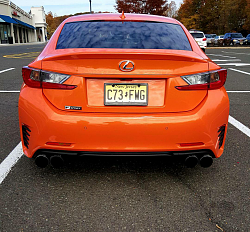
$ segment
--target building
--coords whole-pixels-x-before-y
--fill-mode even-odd
[[[8,0],[0,0],[0,44],[8,43],[10,44],[17,43],[21,43],[38,42],[38,41],[42,42],[46,41],[47,37],[47,26],[45,16],[45,12],[43,7],[31,7],[30,13],[26,12],[17,6],[12,2]]]

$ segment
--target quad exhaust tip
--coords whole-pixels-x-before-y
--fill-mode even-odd
[[[61,155],[54,155],[50,157],[50,163],[53,168],[59,168],[63,166],[64,165],[64,161]]]
[[[205,155],[201,157],[199,161],[201,167],[207,168],[211,166],[213,163],[213,158],[209,155]]]
[[[49,160],[47,156],[43,154],[38,155],[35,159],[35,163],[38,167],[43,168],[44,168],[49,164]]]
[[[197,156],[193,155],[191,155],[187,157],[186,158],[184,164],[185,162],[186,167],[190,168],[194,168],[198,163],[199,161],[200,166],[204,168],[208,168],[209,167],[213,164],[213,160],[212,156],[211,156],[207,154],[208,155],[204,155],[198,160]]]
[[[61,155],[53,155],[49,158],[47,158],[49,157],[43,154],[39,154],[35,159],[35,163],[38,167],[43,168],[47,167],[49,164],[50,163],[53,168],[59,168],[63,166],[64,165],[64,161]]]
[[[191,156],[186,157],[185,162],[186,167],[190,168],[194,168],[198,163],[198,160],[197,156],[193,155],[189,155]]]

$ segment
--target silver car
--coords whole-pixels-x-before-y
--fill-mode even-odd
[[[217,36],[215,34],[211,35],[212,34],[205,34],[205,36],[207,39],[207,46],[214,46],[215,42],[215,37],[213,35]]]

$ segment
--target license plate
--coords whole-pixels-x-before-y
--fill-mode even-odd
[[[122,105],[128,105],[147,106],[148,104],[148,84],[146,83],[127,84],[119,83],[105,83],[104,86],[104,105],[117,105],[115,106]]]

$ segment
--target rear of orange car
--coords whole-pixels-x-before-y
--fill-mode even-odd
[[[62,161],[64,155],[159,155],[183,157],[187,166],[195,166],[199,161],[202,166],[207,167],[211,165],[214,158],[220,157],[223,152],[227,128],[229,111],[229,102],[227,94],[223,86],[226,80],[227,72],[215,64],[203,53],[185,27],[176,20],[163,17],[145,15],[125,14],[125,18],[117,14],[98,14],[72,17],[63,22],[58,28],[43,51],[36,60],[23,69],[24,84],[21,90],[19,102],[19,115],[21,135],[24,152],[26,156],[35,158],[38,166],[43,167],[50,163],[54,166],[58,166]]]

